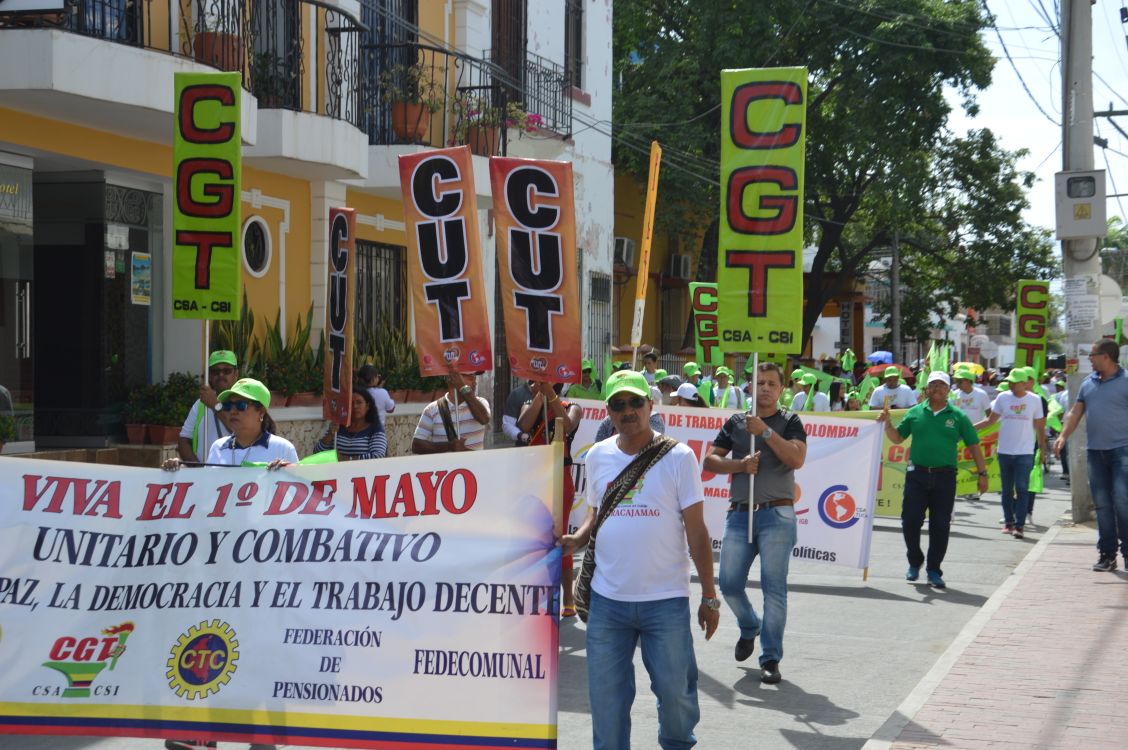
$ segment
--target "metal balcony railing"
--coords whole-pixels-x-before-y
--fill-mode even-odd
[[[190,58],[214,68],[242,73],[244,87],[258,98],[260,108],[281,108],[324,115],[362,127],[361,93],[363,85],[360,55],[361,35],[367,28],[350,14],[318,0],[67,0],[60,11],[29,14],[0,14],[0,44],[4,30],[27,28],[56,28],[85,36]]]

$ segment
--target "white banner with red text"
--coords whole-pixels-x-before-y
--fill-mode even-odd
[[[554,543],[553,508],[559,508],[561,445],[291,467],[274,472],[252,467],[184,469],[178,472],[15,458],[0,461],[0,733],[205,738],[222,741],[365,748],[555,748],[560,554]]]
[[[798,542],[792,555],[796,558],[862,569],[868,566],[883,434],[877,422],[843,419],[827,415],[805,413],[800,416],[808,435],[806,463],[796,473],[796,507]],[[702,464],[701,476],[705,494],[705,516],[715,550],[720,548],[729,501],[729,476],[704,471],[703,462],[721,428],[734,411],[660,405],[655,407],[666,426],[666,434],[689,446]],[[585,481],[583,461],[607,412],[603,401],[575,400],[583,409],[583,419],[573,442],[574,472],[576,476],[576,500],[572,510],[571,525],[576,527],[589,511],[584,496]]]

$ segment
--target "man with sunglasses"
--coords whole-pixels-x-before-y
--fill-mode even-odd
[[[804,464],[806,453],[806,434],[798,415],[778,407],[784,387],[782,370],[775,363],[767,362],[759,364],[754,407],[730,417],[717,435],[704,462],[705,471],[733,475],[730,487],[730,504],[721,554],[719,580],[722,594],[738,620],[741,632],[733,653],[736,661],[746,661],[754,652],[756,635],[761,636],[760,677],[762,683],[775,684],[782,680],[779,668],[787,609],[787,579],[789,563],[797,537],[794,472]],[[758,616],[746,592],[748,573],[757,555],[761,561],[761,586],[764,598],[763,617]],[[749,539],[749,511],[753,513],[751,543]],[[749,475],[757,476],[753,485]]]
[[[697,689],[698,674],[690,625],[690,557],[701,583],[702,596],[696,619],[708,640],[718,627],[720,600],[715,596],[711,540],[704,521],[703,494],[698,463],[692,449],[677,443],[638,480],[598,530],[586,636],[587,664],[594,747],[630,748],[630,710],[635,694],[634,650],[638,642],[658,703],[659,728],[658,745],[666,750],[692,747],[696,742],[693,731],[700,717]],[[599,506],[608,487],[650,443],[655,436],[649,422],[652,406],[649,386],[641,372],[615,371],[607,380],[607,408],[618,434],[594,445],[586,456],[588,515],[575,534],[562,537],[563,554],[571,554],[588,543]]]
[[[179,458],[186,462],[204,462],[213,440],[231,435],[228,414],[216,411],[219,393],[229,389],[239,378],[237,359],[233,351],[217,350],[210,355],[208,365],[208,383],[200,387],[199,399],[191,406],[179,435],[177,450]]]
[[[1054,444],[1055,454],[1060,455],[1065,442],[1084,418],[1086,422],[1088,476],[1097,519],[1099,559],[1092,569],[1098,572],[1111,572],[1117,569],[1116,553],[1118,544],[1128,569],[1128,373],[1118,362],[1120,352],[1116,342],[1110,339],[1103,339],[1092,346],[1089,357],[1093,372],[1081,385],[1074,403]]]

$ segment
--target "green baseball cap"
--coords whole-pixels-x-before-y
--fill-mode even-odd
[[[683,374],[688,378],[696,375],[700,373],[700,366],[695,362],[690,361],[685,363],[683,367]]]
[[[220,393],[218,399],[221,403],[229,400],[234,396],[241,396],[246,399],[260,403],[265,410],[270,406],[270,392],[264,384],[257,380],[249,378],[244,378],[236,381],[231,388]]]
[[[1013,368],[1010,372],[1004,382],[1013,383],[1026,383],[1029,379],[1024,371],[1026,368]]]
[[[959,380],[964,379],[974,381],[975,377],[971,370],[964,368],[962,368],[955,371],[954,376],[953,374],[954,379]]]
[[[803,373],[800,378],[800,383],[807,385],[815,385],[818,381],[818,377],[812,373]]]
[[[590,359],[583,359],[581,365],[581,371],[588,370],[594,370],[594,362]]]
[[[614,395],[620,392],[627,392],[650,400],[651,394],[649,384],[641,373],[630,370],[622,370],[613,373],[609,376],[605,388],[605,401],[610,401]]]
[[[725,375],[731,378],[733,374],[731,370],[725,366],[721,366],[715,369],[714,375]]]
[[[654,376],[656,381],[660,380],[668,376],[668,372],[664,369],[659,368],[655,370]]]
[[[794,381],[799,380],[803,377],[804,371],[800,369],[796,369],[792,371],[790,379]]]
[[[238,366],[236,355],[233,351],[227,350],[216,350],[211,353],[208,362],[208,368],[221,364],[229,364],[234,367]]]
[[[1026,378],[1027,381],[1032,381],[1036,379],[1035,371],[1033,367],[1025,366],[1027,367],[1021,367],[1016,370],[1017,371]]]
[[[885,379],[891,377],[901,377],[901,372],[899,368],[895,366],[891,366],[886,368],[881,379]]]

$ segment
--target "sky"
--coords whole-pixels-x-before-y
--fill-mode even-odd
[[[1032,207],[1025,214],[1029,223],[1054,229],[1054,174],[1062,169],[1061,130],[1061,88],[1060,41],[1055,29],[1060,28],[1060,0],[987,0],[987,5],[995,17],[997,29],[989,29],[982,34],[985,42],[997,59],[991,87],[977,95],[981,113],[971,120],[956,106],[949,123],[954,132],[961,133],[970,128],[990,128],[1007,150],[1025,149],[1030,153],[1019,162],[1019,168],[1036,172],[1038,181],[1028,196]],[[1094,111],[1128,110],[1128,45],[1125,40],[1128,26],[1120,21],[1120,9],[1127,0],[1099,0],[1091,6],[1092,18]],[[1108,150],[1094,146],[1094,169],[1106,169],[1106,193],[1128,192],[1128,138],[1116,131],[1107,118],[1094,118],[1094,134],[1108,139]],[[1127,218],[1128,197],[1106,200],[1107,215]],[[1128,115],[1113,120],[1128,133]]]

